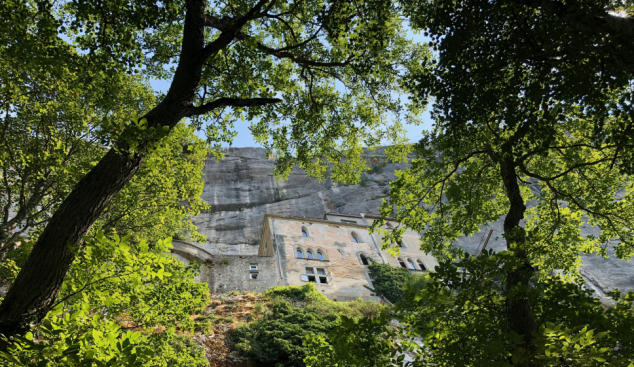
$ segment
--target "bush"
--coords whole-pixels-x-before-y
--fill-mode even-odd
[[[266,366],[303,367],[306,354],[303,341],[309,334],[324,335],[340,323],[342,315],[357,320],[363,316],[374,317],[380,313],[382,306],[375,302],[365,301],[360,299],[352,302],[335,302],[330,300],[318,291],[312,283],[301,286],[273,287],[266,292],[266,297],[268,301],[268,311],[261,317],[248,324],[244,324],[238,327],[234,334],[234,341],[239,352],[253,359],[257,365]]]
[[[179,334],[174,337],[160,352],[152,366],[159,367],[205,367],[209,365],[205,355],[205,349],[194,340],[190,335],[184,334]]]
[[[275,286],[269,289],[264,293],[268,297],[273,297],[277,296],[299,301],[303,301],[309,298],[320,297],[327,298],[317,291],[313,283],[308,283],[303,286]]]
[[[370,272],[374,275],[375,292],[383,296],[393,303],[398,303],[404,301],[407,288],[422,290],[428,283],[429,281],[424,274],[413,274],[404,268],[397,268],[387,264],[372,263],[369,267]]]

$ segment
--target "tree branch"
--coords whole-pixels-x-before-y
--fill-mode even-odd
[[[240,99],[222,97],[203,105],[189,108],[186,112],[184,117],[191,117],[207,113],[217,108],[230,106],[239,107],[252,107],[281,102],[283,100],[276,98],[262,98]]]

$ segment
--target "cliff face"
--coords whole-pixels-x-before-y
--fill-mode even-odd
[[[202,198],[212,206],[209,212],[201,214],[195,221],[200,232],[209,238],[205,248],[215,253],[220,248],[233,252],[229,246],[236,245],[244,252],[256,254],[260,239],[264,216],[266,213],[288,216],[322,219],[327,211],[339,213],[378,213],[377,209],[383,198],[387,196],[390,181],[395,179],[394,171],[408,167],[407,165],[386,162],[382,151],[368,152],[365,157],[376,164],[373,173],[364,173],[362,182],[358,185],[345,185],[334,183],[329,179],[322,181],[307,178],[301,169],[294,170],[287,181],[276,181],[272,173],[274,169],[274,161],[268,160],[264,148],[235,148],[225,150],[226,158],[218,162],[210,158],[204,168],[205,182]]]
[[[276,181],[273,175],[274,161],[267,159],[265,150],[261,148],[234,148],[225,150],[226,158],[218,162],[209,157],[204,169],[205,181],[203,199],[211,205],[210,211],[197,217],[195,222],[201,233],[207,236],[208,242],[197,246],[212,255],[256,255],[260,241],[264,215],[268,213],[279,215],[322,219],[325,213],[378,214],[377,208],[388,194],[389,182],[395,179],[394,171],[406,168],[407,164],[386,163],[383,151],[368,152],[364,155],[372,164],[374,170],[363,174],[362,182],[357,185],[345,185],[334,183],[328,179],[321,182],[307,178],[302,170],[295,170],[287,181]],[[629,290],[634,289],[634,264],[612,258],[608,259],[592,256],[584,256],[581,272],[590,287],[602,295],[613,289]],[[472,253],[478,253],[490,231],[494,230],[486,248],[498,251],[505,249],[505,243],[502,237],[502,220],[487,226],[482,226],[482,232],[463,240],[457,245]],[[585,234],[598,234],[598,229],[587,226],[582,229]]]

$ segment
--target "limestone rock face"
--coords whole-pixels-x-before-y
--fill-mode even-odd
[[[208,237],[208,242],[196,246],[211,255],[256,255],[260,241],[264,215],[268,213],[278,215],[322,219],[325,213],[378,214],[377,208],[388,194],[389,182],[395,179],[394,171],[404,169],[409,165],[385,162],[384,151],[366,152],[365,156],[375,168],[372,172],[364,173],[362,181],[359,185],[341,185],[328,179],[321,182],[306,177],[301,169],[294,170],[287,181],[276,181],[273,175],[274,161],[267,159],[266,152],[263,148],[230,148],[225,150],[226,158],[218,162],[209,157],[204,169],[205,183],[203,199],[211,205],[210,211],[197,217],[195,222],[200,232]],[[634,290],[634,263],[612,258],[608,259],[594,256],[584,256],[581,272],[590,288],[594,289],[601,296],[612,289]],[[482,246],[490,230],[494,230],[486,248],[498,251],[505,249],[505,242],[502,236],[502,219],[490,225],[482,227],[482,232],[461,241],[458,245],[471,253],[477,253]],[[598,229],[585,226],[582,232],[597,234]]]
[[[197,217],[195,222],[200,232],[208,237],[208,243],[203,247],[213,253],[218,252],[233,254],[232,245],[241,245],[241,254],[247,255],[256,254],[260,240],[264,216],[266,214],[322,219],[327,211],[335,213],[378,213],[377,209],[382,199],[388,195],[389,182],[395,179],[394,170],[407,168],[407,164],[387,163],[382,150],[364,154],[370,161],[375,160],[377,167],[373,173],[364,173],[362,182],[357,185],[344,185],[335,183],[328,179],[321,181],[307,178],[301,169],[294,170],[287,181],[276,181],[272,174],[275,164],[273,160],[268,160],[264,148],[235,148],[225,150],[226,158],[218,162],[210,157],[204,169],[205,185],[202,198],[211,205],[210,211]]]

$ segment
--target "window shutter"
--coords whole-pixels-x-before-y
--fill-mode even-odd
[[[328,274],[326,277],[326,281],[328,281],[325,283],[330,283],[330,282],[332,279],[332,275],[333,274],[329,273]]]
[[[308,276],[306,275],[301,275],[301,280],[307,282],[308,280]]]

